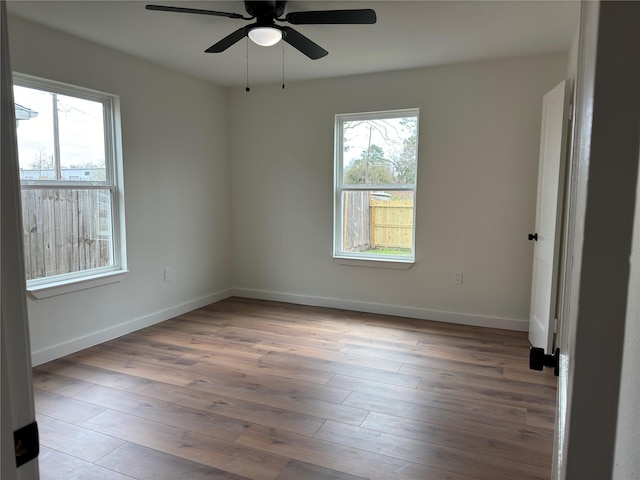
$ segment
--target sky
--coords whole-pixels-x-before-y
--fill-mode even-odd
[[[97,102],[58,94],[57,98],[60,146],[60,163],[62,168],[69,168],[75,165],[86,165],[105,166],[105,149],[103,119],[103,104]],[[51,93],[20,86],[14,86],[15,103],[37,112],[37,116],[28,120],[21,120],[17,122],[19,161],[21,169],[33,169],[36,159],[42,155],[49,159],[54,157],[53,97]]]
[[[394,152],[399,153],[402,148],[402,143],[403,139],[410,137],[411,133],[400,124],[403,118],[385,118],[387,119],[369,120],[356,120],[344,122],[344,143],[345,151],[343,155],[344,168],[347,169],[352,161],[361,157],[362,152],[367,150],[369,145],[376,145],[382,148],[387,157]]]

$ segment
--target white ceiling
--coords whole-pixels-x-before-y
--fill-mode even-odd
[[[334,9],[374,8],[379,21],[374,25],[301,25],[294,28],[330,52],[320,60],[311,60],[285,44],[285,79],[291,81],[385,71],[467,61],[567,51],[578,22],[579,1],[483,1],[398,1],[322,1],[299,0],[288,2],[285,12]],[[249,22],[221,17],[148,11],[143,7],[149,3],[241,13],[246,14],[242,1],[125,1],[117,0],[95,1],[8,1],[9,13],[209,80],[223,86],[244,86],[246,81],[247,43],[243,40],[222,53],[208,54],[203,51],[225,36]],[[282,45],[265,48],[249,43],[249,75],[251,84],[276,83],[282,80]]]

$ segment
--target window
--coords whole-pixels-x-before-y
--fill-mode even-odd
[[[28,287],[36,288],[75,282],[123,271],[125,267],[124,242],[123,188],[118,115],[118,98],[112,95],[14,73],[14,93],[16,108],[18,151],[22,198],[22,210],[24,237],[25,269]]]
[[[415,209],[418,137],[418,109],[336,115],[334,224],[334,258],[404,262],[413,262],[415,258]]]

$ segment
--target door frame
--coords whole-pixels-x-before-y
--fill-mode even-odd
[[[35,480],[39,478],[37,453],[39,449],[35,419],[31,364],[31,354],[26,299],[26,283],[25,279],[19,180],[17,154],[15,113],[11,67],[9,57],[6,4],[4,0],[0,4],[0,217],[0,403],[1,440],[0,474],[3,480]],[[14,435],[19,430],[27,433],[16,441]],[[25,463],[18,467],[19,450]],[[21,443],[21,449],[14,443]]]
[[[629,260],[632,246],[640,148],[640,65],[638,58],[640,2],[591,2],[582,2],[578,72],[576,87],[576,130],[569,204],[567,251],[560,335],[560,370],[553,469],[553,479],[594,478],[613,478],[618,412],[630,269]],[[638,445],[621,445],[636,450]]]

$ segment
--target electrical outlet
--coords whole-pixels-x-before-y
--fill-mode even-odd
[[[167,282],[171,282],[172,280],[173,273],[171,268],[167,267],[165,267],[164,270],[164,281]]]
[[[453,283],[456,284],[461,284],[463,283],[462,278],[462,272],[454,272],[453,279]]]

